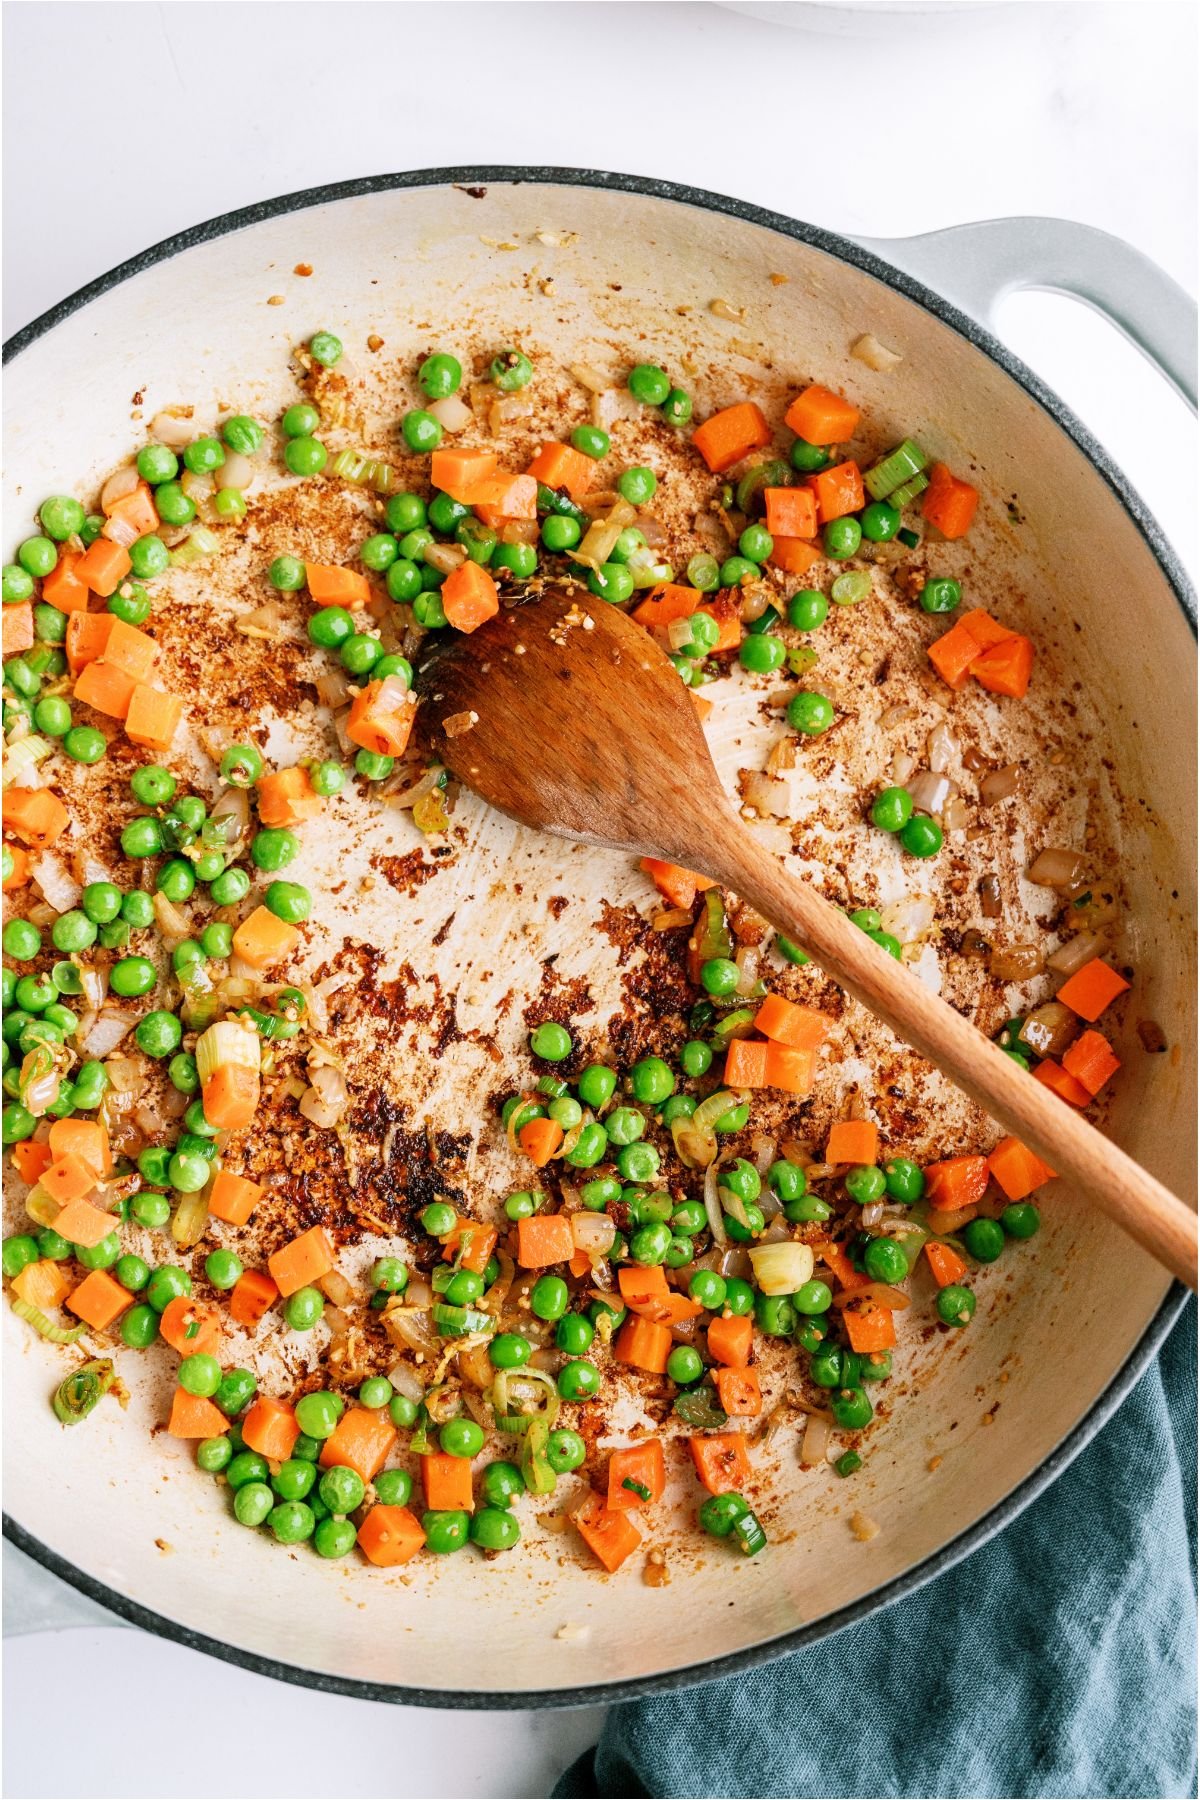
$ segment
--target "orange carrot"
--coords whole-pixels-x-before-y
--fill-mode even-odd
[[[694,688],[687,690],[700,722],[704,723],[714,710],[714,703],[701,695]]]
[[[776,994],[770,994],[763,1002],[754,1020],[755,1027],[767,1037],[797,1049],[814,1051],[820,1048],[832,1028],[833,1020],[827,1015],[813,1008],[793,1003]]]
[[[666,1486],[666,1475],[662,1443],[658,1438],[652,1438],[613,1452],[610,1458],[607,1506],[612,1511],[636,1510],[652,1504],[661,1498]],[[648,1496],[624,1485],[628,1479],[649,1490]]]
[[[448,1260],[457,1257],[459,1267],[481,1274],[485,1271],[498,1238],[497,1228],[471,1220],[462,1220],[444,1241],[443,1258]]]
[[[386,1410],[375,1410],[360,1406],[346,1408],[332,1433],[325,1441],[319,1460],[323,1467],[343,1466],[353,1469],[365,1483],[370,1482],[383,1465],[397,1440],[397,1433]]]
[[[44,1258],[26,1265],[12,1281],[12,1290],[18,1298],[44,1312],[49,1312],[63,1303],[71,1290],[71,1282],[63,1271],[63,1266]]]
[[[753,1368],[727,1368],[713,1370],[713,1381],[721,1408],[730,1417],[755,1417],[761,1413],[762,1405],[761,1387],[758,1374]]]
[[[999,1142],[987,1159],[989,1172],[1010,1201],[1022,1200],[1048,1181],[1055,1178],[1055,1172],[1015,1137],[1009,1136]]]
[[[245,1446],[270,1461],[283,1462],[289,1459],[296,1440],[301,1434],[292,1406],[269,1396],[259,1394],[242,1421],[242,1435]]]
[[[868,1285],[871,1279],[855,1268],[843,1247],[827,1241],[818,1251],[820,1258],[831,1271],[840,1290],[850,1291]]]
[[[5,660],[32,647],[35,641],[31,600],[19,603],[4,604],[0,610],[0,624],[2,639],[3,656]]]
[[[1015,698],[1022,698],[1028,689],[1035,655],[1034,645],[1028,637],[1014,634],[1010,639],[981,653],[971,666],[970,672],[988,691]]]
[[[91,613],[82,610],[72,612],[68,621],[65,646],[69,669],[73,675],[78,675],[87,664],[102,656],[115,622],[115,616],[107,613]]]
[[[346,728],[347,737],[362,748],[381,754],[396,756],[402,755],[408,744],[416,714],[416,702],[399,691],[398,685],[389,677],[387,682],[378,679],[371,682],[357,694],[351,708]]]
[[[264,906],[259,906],[238,927],[233,936],[233,953],[258,970],[292,954],[302,935],[297,927],[278,919]]]
[[[526,472],[538,482],[555,491],[565,490],[572,500],[578,502],[591,486],[596,472],[596,464],[594,460],[563,443],[545,443],[529,465]]]
[[[948,539],[958,539],[965,535],[973,522],[979,498],[979,491],[970,484],[953,476],[945,463],[934,463],[929,472],[929,483],[922,498],[922,515]]]
[[[278,1289],[274,1281],[262,1271],[246,1270],[238,1280],[230,1295],[229,1307],[231,1318],[252,1334],[262,1317],[278,1297]]]
[[[1093,958],[1069,978],[1058,991],[1056,998],[1089,1023],[1093,1023],[1114,999],[1131,985],[1128,981],[1100,958]]]
[[[712,880],[671,863],[648,857],[640,859],[639,867],[648,874],[660,893],[674,906],[685,910],[691,908],[697,894],[715,885]]]
[[[628,1265],[618,1268],[618,1285],[622,1299],[629,1310],[640,1315],[655,1318],[663,1311],[670,1292],[662,1265]]]
[[[132,564],[128,549],[102,536],[96,538],[75,566],[74,573],[76,579],[84,582],[91,591],[103,598],[110,597],[131,570]]]
[[[45,849],[53,844],[67,827],[69,816],[61,800],[49,788],[33,789],[14,787],[3,793],[3,821],[4,827],[36,849]]]
[[[830,1164],[875,1165],[878,1159],[879,1139],[878,1127],[872,1122],[863,1120],[848,1120],[835,1123],[831,1128],[826,1146],[825,1161]]]
[[[548,1214],[520,1220],[518,1224],[517,1262],[523,1268],[540,1268],[567,1261],[572,1254],[574,1246],[570,1222],[564,1214]]]
[[[424,1546],[424,1532],[418,1520],[408,1508],[402,1506],[376,1504],[369,1509],[358,1529],[357,1546],[372,1565],[379,1567],[400,1566],[413,1558]]]
[[[815,495],[818,517],[822,525],[863,508],[866,502],[861,472],[857,463],[849,460],[810,476],[808,483]]]
[[[497,453],[478,449],[443,447],[434,451],[430,459],[429,476],[433,488],[442,491],[461,504],[471,505],[475,489],[496,470],[498,459]]]
[[[802,576],[815,563],[821,560],[821,550],[806,540],[776,536],[768,562],[786,573]]]
[[[167,1431],[172,1436],[188,1439],[206,1439],[222,1435],[230,1429],[230,1421],[210,1399],[194,1395],[179,1385],[174,1393]]]
[[[205,1118],[210,1125],[219,1130],[235,1130],[244,1128],[254,1119],[260,1096],[260,1072],[245,1065],[226,1063],[216,1068],[202,1087],[202,1104]]]
[[[54,571],[43,579],[41,597],[48,604],[65,613],[83,612],[87,609],[89,602],[89,588],[77,568],[83,560],[82,555],[65,552],[60,555]]]
[[[709,1354],[716,1362],[729,1367],[743,1367],[748,1366],[753,1338],[753,1323],[749,1315],[713,1316],[708,1325],[707,1340]]]
[[[158,643],[135,625],[126,625],[125,619],[113,619],[112,629],[101,653],[101,661],[133,680],[147,680],[158,656]]]
[[[65,1205],[54,1221],[54,1229],[70,1243],[90,1249],[102,1242],[115,1229],[117,1221],[113,1215],[83,1199],[73,1199]]]
[[[968,1155],[943,1160],[926,1166],[924,1172],[926,1186],[925,1197],[930,1207],[936,1210],[957,1211],[978,1205],[985,1193],[988,1181],[987,1158],[977,1155]]]
[[[894,1349],[897,1341],[892,1311],[882,1307],[867,1306],[859,1302],[845,1308],[842,1315],[851,1349],[860,1354]]]
[[[1012,640],[1018,635],[1009,628],[996,621],[984,608],[974,608],[963,614],[959,622],[983,651]]]
[[[1068,1103],[1079,1108],[1087,1107],[1091,1098],[1087,1089],[1073,1076],[1054,1060],[1047,1058],[1040,1062],[1033,1071],[1034,1078]]]
[[[469,1458],[450,1455],[440,1451],[421,1456],[422,1482],[427,1508],[436,1511],[474,1511],[474,1503],[471,1462]]]
[[[712,653],[738,648],[742,640],[743,628],[740,613],[740,598],[735,590],[723,590],[710,601],[699,607],[696,611],[708,614],[718,626],[719,635]]]
[[[324,807],[324,800],[313,788],[308,769],[298,764],[261,776],[256,785],[260,821],[264,826],[289,828],[320,814]]]
[[[614,1339],[613,1352],[616,1360],[651,1373],[660,1374],[665,1373],[668,1357],[673,1346],[671,1331],[667,1326],[632,1314],[621,1326]]]
[[[745,1089],[765,1087],[768,1081],[767,1064],[769,1045],[764,1041],[737,1038],[730,1041],[726,1055],[724,1078],[725,1086],[736,1089]]]
[[[740,1491],[752,1472],[743,1434],[737,1432],[693,1436],[687,1441],[698,1477],[711,1494]]]
[[[285,1298],[307,1285],[315,1284],[334,1267],[333,1247],[323,1227],[318,1225],[310,1228],[267,1257],[269,1270],[281,1293]]]
[[[133,1295],[104,1270],[97,1269],[90,1272],[65,1302],[67,1309],[73,1312],[95,1330],[106,1330],[133,1301]]]
[[[365,576],[354,570],[334,565],[324,565],[305,562],[307,588],[311,599],[322,606],[339,605],[351,610],[366,605],[371,597],[370,585]]]
[[[43,1173],[40,1184],[55,1202],[64,1207],[73,1200],[85,1199],[93,1193],[101,1174],[76,1152],[71,1151],[55,1158]],[[110,1220],[110,1227],[115,1221]]]
[[[571,1519],[583,1540],[610,1574],[615,1572],[627,1557],[642,1544],[641,1535],[625,1511],[613,1511],[599,1494],[591,1492],[583,1504],[570,1513]]]
[[[5,845],[11,860],[11,866],[8,874],[3,878],[2,887],[5,892],[16,890],[28,884],[31,877],[29,853],[22,847],[14,843]]]
[[[742,402],[712,415],[692,433],[692,443],[703,457],[710,471],[716,473],[724,472],[754,449],[764,447],[771,442],[771,431],[759,407],[753,402]]]
[[[495,581],[485,568],[469,559],[450,572],[443,584],[440,593],[447,622],[454,628],[466,634],[473,632],[499,611],[498,587]]]
[[[981,654],[979,644],[963,621],[959,622],[928,646],[927,654],[938,673],[951,689],[957,692],[965,688],[973,664]]]
[[[949,1245],[930,1239],[923,1246],[931,1271],[939,1288],[953,1285],[962,1281],[968,1273],[967,1266],[962,1257]]]
[[[809,1095],[813,1090],[816,1068],[816,1052],[807,1050],[801,1050],[775,1042],[768,1042],[766,1065],[766,1086],[801,1097]]]
[[[482,522],[499,531],[506,522],[514,520],[535,521],[537,516],[537,479],[529,473],[517,474],[502,471],[481,481],[472,493],[470,503]]]
[[[99,1121],[76,1118],[54,1120],[47,1138],[53,1159],[73,1154],[82,1158],[99,1178],[112,1173],[113,1163],[107,1130]]]
[[[139,538],[157,530],[160,520],[147,483],[140,481],[135,489],[102,508],[108,519],[101,533],[103,537],[116,539],[121,528],[132,528]]]
[[[792,402],[785,414],[785,423],[799,436],[811,444],[823,446],[847,441],[853,437],[861,411],[842,396],[819,384],[812,384],[803,390]]]
[[[77,700],[108,716],[124,720],[128,715],[137,684],[120,670],[112,667],[100,659],[88,663],[75,681],[74,696]]]
[[[184,711],[181,698],[140,682],[134,689],[125,719],[126,734],[132,742],[160,753],[169,751]]]
[[[766,513],[766,529],[774,537],[805,540],[814,539],[817,531],[817,511],[816,500],[812,490],[806,487],[767,487],[763,491]]]
[[[551,1159],[563,1141],[565,1135],[562,1125],[548,1118],[535,1118],[523,1125],[517,1133],[517,1140],[522,1150],[537,1167],[544,1167]]]
[[[700,590],[672,583],[664,583],[651,588],[645,599],[632,610],[632,617],[648,629],[661,628],[691,617],[699,606],[701,598]]]
[[[221,1331],[220,1315],[216,1308],[181,1294],[169,1302],[160,1317],[160,1333],[163,1339],[182,1356],[197,1354],[216,1354],[220,1345]]]
[[[1062,1056],[1062,1066],[1095,1097],[1121,1066],[1106,1038],[1096,1030],[1087,1030],[1077,1039]]]
[[[41,1174],[54,1158],[49,1144],[29,1139],[14,1144],[12,1148],[13,1161],[22,1180],[31,1187],[37,1183]]]

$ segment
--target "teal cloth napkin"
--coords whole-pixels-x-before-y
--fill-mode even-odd
[[[1106,1427],[1048,1490],[999,1536],[913,1596],[803,1651],[729,1679],[613,1708],[599,1744],[567,1771],[554,1793],[563,1800],[586,1796],[823,1796],[1070,1797],[1183,1796],[1195,1793],[1196,1307],[1190,1303],[1157,1360]]]

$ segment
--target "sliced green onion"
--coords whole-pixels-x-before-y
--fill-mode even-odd
[[[912,439],[906,439],[883,459],[864,474],[864,485],[874,501],[889,498],[898,488],[925,469],[928,460],[918,445]]]
[[[716,558],[709,554],[701,552],[691,557],[686,568],[687,580],[691,586],[702,592],[713,592],[720,587],[720,566]]]
[[[920,534],[908,528],[902,528],[897,533],[897,540],[910,549],[915,549],[919,546],[921,541]]]
[[[89,1328],[82,1322],[71,1329],[57,1326],[41,1311],[18,1297],[12,1297],[11,1304],[15,1314],[49,1341],[61,1344],[71,1344],[77,1342]]]
[[[727,1414],[712,1402],[710,1390],[698,1388],[678,1395],[674,1404],[674,1411],[692,1430],[722,1430],[728,1422]]]
[[[651,1497],[651,1491],[649,1487],[632,1477],[626,1477],[622,1482],[622,1488],[633,1493],[644,1502],[649,1501]]]
[[[787,463],[777,459],[772,459],[756,465],[741,478],[736,486],[735,497],[737,508],[744,513],[749,513],[754,500],[764,487],[781,487],[789,484],[791,472]]]
[[[751,635],[761,635],[769,633],[781,620],[781,615],[773,605],[767,605],[760,617],[746,624],[746,632]]]
[[[52,1404],[55,1415],[63,1425],[69,1426],[79,1422],[90,1413],[113,1384],[115,1375],[113,1363],[108,1359],[93,1359],[75,1370],[62,1381],[52,1397]]]
[[[897,510],[901,510],[922,493],[929,485],[928,477],[923,474],[917,474],[903,486],[893,491],[887,498],[889,504]]]
[[[754,1512],[749,1510],[734,1521],[732,1533],[744,1555],[753,1556],[766,1547],[767,1538],[762,1526]]]
[[[217,552],[220,546],[220,539],[205,526],[197,526],[183,543],[170,552],[169,560],[172,567],[188,567]]]
[[[867,598],[873,590],[873,581],[869,571],[861,570],[844,573],[836,577],[831,587],[830,594],[835,604],[844,605],[856,604]]]
[[[539,1369],[497,1370],[490,1393],[498,1429],[513,1435],[526,1434],[532,1423],[540,1420],[549,1428],[553,1427],[561,1406],[561,1398],[551,1377]]]
[[[855,1451],[849,1450],[836,1460],[834,1467],[839,1476],[848,1477],[862,1467],[863,1458]]]
[[[4,758],[3,787],[6,791],[11,786],[37,785],[36,781],[29,781],[39,763],[51,754],[53,747],[49,741],[35,734],[31,734],[6,745]]]
[[[494,1331],[495,1322],[489,1314],[473,1308],[437,1302],[432,1309],[434,1321],[440,1336],[452,1337],[479,1334],[489,1334]]]
[[[519,1465],[529,1491],[538,1494],[547,1494],[553,1491],[557,1478],[547,1456],[550,1427],[544,1416],[531,1421],[522,1443]]]

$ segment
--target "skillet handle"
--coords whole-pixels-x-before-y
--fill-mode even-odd
[[[1140,350],[1195,412],[1197,407],[1197,309],[1194,301],[1178,283],[1149,258],[1122,239],[1094,227],[1068,220],[1031,216],[978,221],[901,239],[857,239],[864,247],[922,281],[983,324],[991,323],[997,303],[1010,293],[1027,289],[1066,293],[1101,313]]]

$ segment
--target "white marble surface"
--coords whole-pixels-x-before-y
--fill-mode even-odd
[[[5,333],[149,243],[225,210],[297,188],[375,172],[456,163],[529,163],[615,168],[715,188],[847,233],[900,236],[974,218],[1026,212],[1080,219],[1125,236],[1195,292],[1195,8],[1189,4],[1121,3],[882,6],[642,4],[361,4],[354,0],[267,4],[26,4],[6,6],[4,75]],[[5,1672],[5,1791],[12,1796],[287,1796],[546,1795],[558,1769],[594,1738],[601,1714],[431,1714],[306,1693],[232,1669],[73,1609],[79,1624],[70,1639],[46,1627],[61,1615],[53,1595],[6,1551],[11,1621],[26,1634],[9,1644]],[[1103,321],[1064,299],[1028,294],[1005,303],[999,333],[1074,406],[1140,488],[1190,567],[1195,567],[1194,432],[1183,406]],[[199,1706],[219,1727],[219,1753],[201,1769],[179,1753]],[[140,1754],[129,1764],[113,1754],[113,1700],[136,1703]],[[98,1672],[73,1686],[72,1731],[57,1730],[63,1667]],[[748,120],[733,130],[704,129],[709,104],[720,118]],[[44,125],[49,90],[58,126]]]

